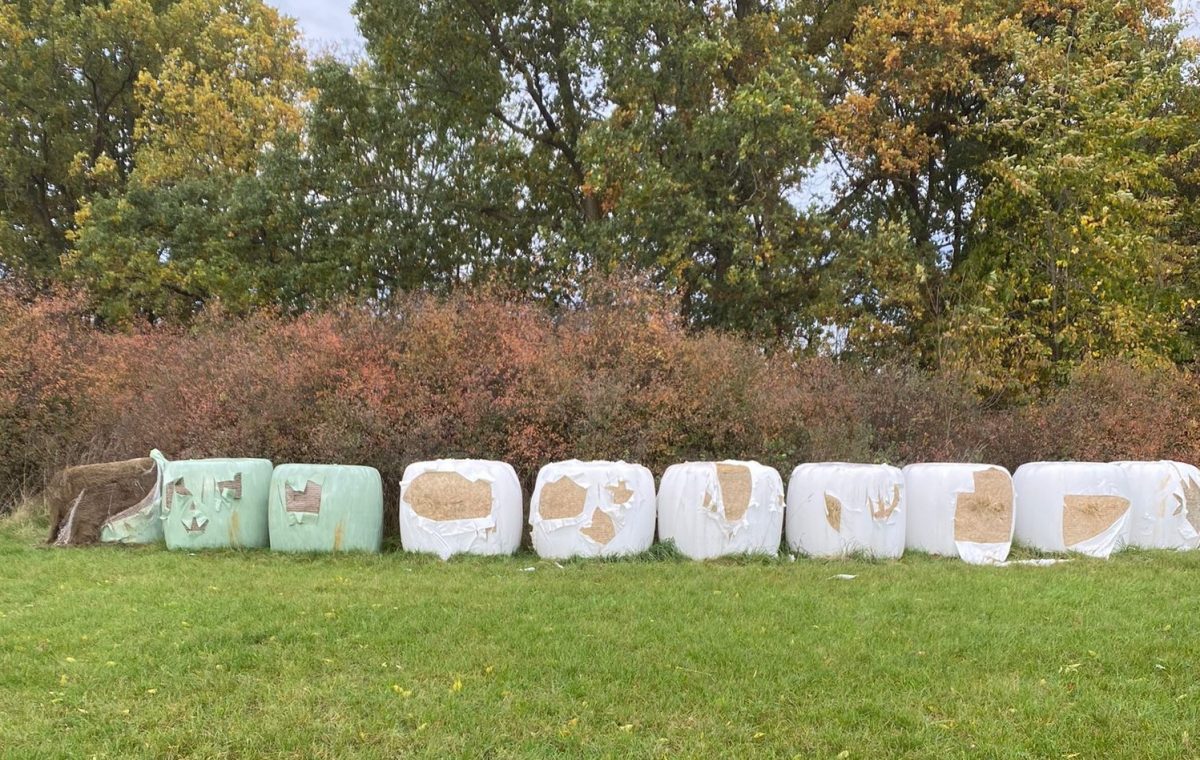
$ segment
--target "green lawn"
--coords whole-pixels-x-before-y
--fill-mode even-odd
[[[910,557],[898,562],[784,560],[695,563],[667,556],[633,561],[554,564],[533,557],[442,562],[407,555],[295,557],[264,552],[185,554],[153,549],[46,549],[38,547],[31,525],[0,521],[0,754],[7,757],[682,756],[852,757],[1200,757],[1200,553],[1126,553],[1108,562],[1078,560],[1050,567],[975,568],[945,559]]]

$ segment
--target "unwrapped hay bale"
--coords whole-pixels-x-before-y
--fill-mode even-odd
[[[656,511],[654,477],[644,466],[622,462],[569,460],[549,464],[541,468],[531,499],[529,519],[535,551],[542,557],[555,558],[616,556],[642,552],[650,548],[654,535]]]
[[[957,463],[924,463],[910,465],[903,470],[908,512],[906,520],[906,548],[939,555],[956,556],[973,565],[1006,561],[1012,543],[1015,503],[1012,479],[1007,470],[996,465]]]
[[[78,466],[65,469],[53,478],[45,494],[49,509],[51,528],[48,543],[60,546],[93,544],[99,542],[126,543],[151,543],[162,539],[162,530],[158,509],[158,471],[155,461],[148,457],[122,461]]]
[[[1020,466],[1013,477],[1016,496],[1015,538],[1019,543],[1044,551],[1071,551],[1106,559],[1114,550],[1125,546],[1130,512],[1128,480],[1124,471],[1114,464],[1091,462],[1035,462]]]
[[[401,484],[399,518],[402,546],[408,551],[436,554],[443,559],[461,553],[484,555],[512,554],[519,547],[522,527],[523,497],[517,474],[510,465],[497,461],[445,459],[415,463],[406,467]]]
[[[726,460],[721,462],[691,462],[673,465],[664,472],[657,498],[660,540],[672,540],[683,554],[693,559],[705,559],[738,554],[776,554],[779,549],[783,518],[783,486],[778,471],[753,461]]]
[[[794,469],[788,485],[786,532],[788,545],[793,551],[812,556],[840,556],[852,553],[862,553],[879,558],[897,558],[902,556],[905,544],[906,512],[903,474],[898,468],[887,465],[828,462],[803,464]]]

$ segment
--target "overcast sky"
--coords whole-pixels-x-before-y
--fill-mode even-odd
[[[362,40],[350,11],[352,0],[268,0],[287,14],[296,18],[310,48],[321,51],[332,48],[346,52],[361,50]],[[1174,0],[1176,7],[1183,11],[1191,11],[1194,16],[1200,10],[1200,0]],[[1200,36],[1200,26],[1193,18],[1187,31],[1193,36]]]
[[[316,50],[323,50],[333,48],[345,51],[355,51],[361,49],[362,39],[358,33],[356,23],[350,11],[352,0],[266,0],[286,14],[296,19],[309,47]]]

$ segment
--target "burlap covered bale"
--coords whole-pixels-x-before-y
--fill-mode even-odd
[[[51,528],[47,543],[61,546],[94,544],[99,542],[102,526],[111,519],[144,503],[157,487],[157,467],[152,459],[147,457],[123,461],[70,467],[59,472],[52,480],[44,495],[49,509]]]

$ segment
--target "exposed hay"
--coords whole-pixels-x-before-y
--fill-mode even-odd
[[[834,496],[826,492],[824,496],[825,502],[825,512],[827,521],[834,531],[840,533],[842,506],[841,502]]]
[[[1186,517],[1189,523],[1200,533],[1200,483],[1191,477],[1183,479],[1183,504],[1180,506],[1186,510]]]
[[[1129,508],[1130,504],[1129,500],[1119,496],[1101,495],[1066,495],[1064,499],[1063,520],[1063,533],[1065,545],[1069,547],[1097,536],[1112,526]]]
[[[139,458],[125,461],[80,466],[64,469],[53,478],[46,492],[46,501],[49,507],[51,528],[48,543],[62,546],[98,543],[103,525],[111,518],[139,505],[144,507],[148,494],[152,498],[157,485],[157,467],[151,458]]]
[[[442,521],[447,520],[476,519],[487,517],[492,511],[492,485],[486,480],[472,481],[455,472],[431,472],[422,473],[404,490],[404,498],[416,514],[427,519]]]
[[[749,468],[744,465],[733,465],[717,463],[716,467],[718,480],[721,490],[725,519],[732,522],[741,520],[748,510],[752,491],[752,476]]]
[[[590,524],[581,530],[582,534],[602,545],[607,545],[614,537],[616,533],[616,526],[612,518],[602,510],[596,509],[593,514]]]
[[[302,490],[295,490],[289,485],[285,484],[285,512],[319,515],[322,495],[322,486],[314,481],[308,480]]]
[[[606,486],[606,489],[610,492],[613,505],[621,505],[626,503],[631,499],[634,494],[633,490],[628,488],[625,480],[621,479],[615,484]]]
[[[954,520],[954,536],[956,541],[980,543],[1003,543],[1011,540],[1013,507],[1013,490],[1011,478],[997,467],[973,472],[974,492],[958,492]]]
[[[242,495],[242,473],[237,473],[232,480],[220,481],[216,483],[218,493],[226,490],[231,491],[230,498],[236,500],[240,500]]]
[[[587,489],[568,477],[564,476],[555,481],[547,483],[543,486],[540,492],[538,510],[542,519],[563,519],[577,517],[583,514],[586,501]]]
[[[190,496],[191,492],[186,486],[183,478],[179,478],[167,484],[164,490],[164,494],[163,509],[169,512],[174,506],[175,496]]]
[[[871,510],[873,519],[877,521],[885,521],[893,514],[900,504],[901,496],[901,488],[899,484],[894,484],[893,487],[892,497],[890,501],[885,498],[881,498],[877,500],[867,499]]]

